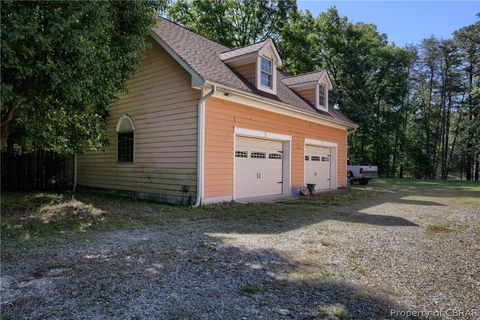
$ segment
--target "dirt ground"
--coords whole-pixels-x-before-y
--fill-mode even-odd
[[[71,319],[313,319],[480,319],[480,186],[474,184],[408,183],[380,180],[372,185],[332,194],[321,194],[311,199],[272,204],[215,206],[196,209],[149,205],[138,202],[120,206],[131,215],[150,213],[156,223],[135,224],[133,228],[123,228],[124,224],[107,229],[64,235],[61,229],[56,236],[22,235],[22,241],[2,241],[1,310],[3,319]],[[97,217],[107,216],[113,209],[99,201],[91,203],[77,199],[52,203],[39,209],[46,224],[52,220],[61,208],[70,206],[69,214],[86,212]],[[23,218],[10,225],[2,223],[2,231],[14,235]],[[2,214],[12,221],[3,207],[7,200],[2,198]],[[16,215],[23,210],[15,207]]]

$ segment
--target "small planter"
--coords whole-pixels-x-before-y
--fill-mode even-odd
[[[315,191],[315,188],[316,184],[306,184],[307,186],[308,192],[309,190],[310,195],[313,195]]]

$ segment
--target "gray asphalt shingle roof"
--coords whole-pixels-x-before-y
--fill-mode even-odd
[[[239,48],[229,50],[220,54],[220,57],[222,60],[226,60],[231,58],[240,56],[259,51],[267,42],[269,40],[265,40],[256,43]]]
[[[257,89],[254,85],[250,83],[232,68],[223,62],[220,55],[225,59],[224,55],[229,53],[233,55],[244,54],[261,49],[265,41],[241,48],[237,49],[232,49],[209,39],[183,27],[166,19],[162,18],[158,27],[152,30],[159,37],[187,64],[199,75],[206,80],[273,100],[287,104],[296,109],[316,115],[321,114],[327,118],[331,118],[344,123],[351,128],[356,125],[331,107],[329,112],[322,111],[315,108],[289,88],[284,82],[288,76],[277,70],[277,94],[273,95]]]
[[[324,75],[326,71],[325,70],[321,70],[321,71],[312,72],[295,76],[289,77],[284,79],[282,82],[288,86],[317,81]]]

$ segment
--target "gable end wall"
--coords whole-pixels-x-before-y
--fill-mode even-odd
[[[145,52],[145,57],[139,70],[127,83],[128,93],[120,94],[119,99],[108,108],[107,131],[111,143],[104,152],[96,152],[88,151],[78,156],[77,179],[79,186],[107,190],[113,190],[131,194],[139,197],[171,202],[194,203],[196,195],[197,141],[197,104],[200,97],[200,91],[191,88],[191,77],[173,58],[152,39],[149,39],[150,48]],[[119,118],[126,113],[132,118],[135,127],[134,140],[134,164],[117,163],[117,140],[116,125]]]

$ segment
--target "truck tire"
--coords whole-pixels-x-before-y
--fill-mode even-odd
[[[360,179],[359,182],[360,185],[367,185],[369,181],[368,179]]]

